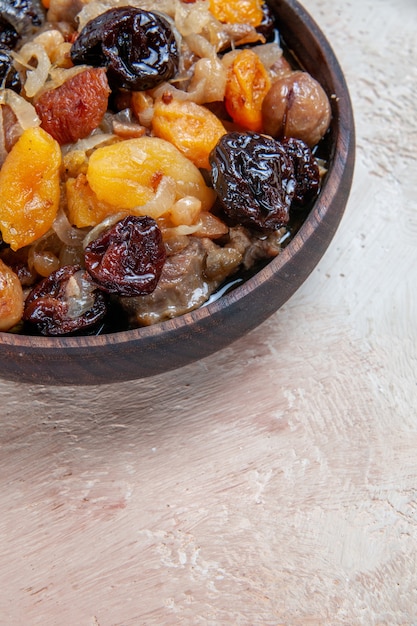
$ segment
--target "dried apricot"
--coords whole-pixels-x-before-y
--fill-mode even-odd
[[[16,273],[10,268],[0,259],[0,331],[6,331],[10,329],[18,323],[22,317],[24,302],[22,286]]]
[[[225,96],[225,106],[233,121],[247,130],[258,132],[262,131],[262,107],[263,101],[271,86],[271,81],[268,72],[257,54],[248,48],[237,53],[229,68]]]
[[[67,200],[68,218],[71,224],[79,228],[95,226],[108,216],[116,212],[115,207],[99,200],[90,187],[85,174],[81,173],[75,178],[69,178],[66,183],[66,194]]]
[[[59,205],[60,193],[59,173],[61,161],[61,151],[57,142],[45,131],[38,127],[25,130],[6,158],[0,173],[0,229],[4,240],[15,250],[32,243],[47,232],[55,219]]]
[[[174,145],[199,168],[209,169],[208,156],[219,140],[227,132],[218,117],[205,107],[190,101],[181,101],[174,99],[166,103],[161,99],[155,104],[152,128],[155,135],[170,142]]]
[[[174,146],[159,137],[145,137],[127,140],[111,145],[100,147],[92,153],[88,164],[87,179],[98,199],[115,207],[119,210],[128,210],[138,215],[142,214],[140,207],[148,203],[155,197],[159,184],[165,176],[175,181],[175,200],[187,196],[194,196],[201,201],[203,210],[208,210],[214,202],[214,191],[208,188],[199,169]]]
[[[260,25],[263,19],[262,0],[229,0],[228,2],[224,2],[224,0],[210,0],[209,7],[212,14],[216,19],[223,23],[247,23],[255,27]]]
[[[74,142],[89,135],[100,123],[107,109],[109,95],[110,91],[106,76],[106,71],[102,68],[88,68],[70,78],[57,88],[46,91],[35,101],[35,108],[41,120],[41,126],[61,144]]]

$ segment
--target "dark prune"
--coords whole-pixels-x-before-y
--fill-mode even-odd
[[[280,141],[292,161],[293,165],[296,182],[295,191],[293,199],[293,205],[305,206],[310,201],[318,194],[320,183],[320,176],[318,164],[310,148],[304,141],[293,138],[288,138]]]
[[[272,138],[255,133],[229,132],[222,137],[210,155],[212,182],[222,204],[225,213],[232,222],[264,231],[275,230],[288,223],[289,218],[289,210],[294,193],[295,181],[292,163],[283,146]]]
[[[19,39],[19,35],[13,26],[6,21],[0,17],[0,49],[14,49]]]
[[[71,58],[74,64],[87,64],[97,67],[106,67],[109,83],[112,88],[124,88],[139,91],[151,89],[174,76],[177,71],[179,62],[179,54],[174,34],[167,20],[159,14],[132,7],[120,7],[109,10],[88,22],[81,31],[71,48]]]
[[[98,285],[106,292],[123,296],[134,296],[150,294],[155,289],[159,280],[166,257],[165,247],[162,240],[162,234],[155,220],[146,216],[128,216],[105,231],[85,247],[85,262],[87,270]]]
[[[107,311],[106,297],[93,282],[87,272],[79,267],[79,266],[63,266],[33,288],[26,299],[23,320],[35,326],[41,334],[49,336],[59,336],[90,328],[102,320]]]
[[[9,52],[5,50],[0,50],[0,86],[3,88],[8,88],[19,93],[21,89],[22,85],[20,76],[18,72],[13,65],[13,59]]]
[[[45,10],[40,0],[0,0],[0,15],[2,23],[6,25],[9,31],[11,26],[16,32],[18,36],[24,36],[33,34],[45,23]],[[13,37],[13,32],[11,36]]]

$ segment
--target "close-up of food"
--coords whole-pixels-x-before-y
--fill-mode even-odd
[[[271,9],[261,0],[221,2],[217,0],[131,0],[123,4],[115,0],[7,0],[1,3],[0,49],[0,330],[16,334],[53,336],[106,334],[160,323],[200,308],[246,280],[281,252],[295,236],[319,194],[327,173],[329,150],[325,140],[332,120],[331,95],[290,53]]]

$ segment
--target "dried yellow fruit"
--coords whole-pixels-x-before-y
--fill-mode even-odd
[[[207,186],[199,169],[174,146],[165,140],[155,137],[141,137],[98,148],[90,157],[87,173],[87,181],[99,200],[107,203],[122,211],[128,210],[141,215],[140,207],[154,200],[160,181],[166,177],[173,180],[175,184],[175,201],[188,195],[200,199],[203,210],[209,210],[214,201],[214,191]]]
[[[59,205],[60,193],[60,180],[59,176],[61,161],[61,151],[58,143],[43,129],[37,127],[25,130],[6,158],[0,173],[0,228],[4,241],[10,244],[12,249],[16,250],[37,240],[49,230],[56,216]]]
[[[5,331],[9,330],[19,322],[22,316],[24,304],[23,291],[18,277],[0,258],[0,331]]]

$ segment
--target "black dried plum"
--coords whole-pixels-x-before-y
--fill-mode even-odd
[[[211,172],[213,185],[222,204],[225,213],[233,223],[237,223],[263,231],[274,231],[289,222],[289,210],[295,190],[295,181],[292,163],[283,146],[272,138],[255,133],[229,132],[222,137],[210,155]]]
[[[22,85],[20,76],[18,72],[13,65],[13,59],[7,50],[0,50],[0,86],[3,88],[8,88],[13,90],[18,93],[20,92]]]
[[[106,67],[109,83],[112,89],[122,88],[140,91],[153,88],[162,82],[171,79],[177,71],[179,62],[179,54],[175,37],[168,21],[159,14],[132,7],[119,7],[107,11],[88,22],[79,34],[71,49],[71,58],[74,64],[87,64],[97,67]]]
[[[26,299],[23,320],[34,326],[42,334],[48,336],[56,336],[68,334],[90,328],[95,325],[103,319],[107,311],[106,297],[93,282],[87,272],[79,267],[70,265],[60,268],[44,279],[33,288]]]
[[[310,148],[304,141],[293,138],[288,138],[280,141],[292,161],[296,183],[293,201],[293,205],[304,206],[317,195],[320,187],[320,174],[318,164]]]
[[[11,48],[15,46],[17,42],[16,36],[14,35],[13,30],[17,33],[17,37],[30,35],[36,32],[45,22],[45,10],[40,0],[0,0],[0,30],[6,31],[5,40],[11,42],[6,46]]]
[[[155,220],[146,216],[128,216],[105,231],[85,247],[85,259],[86,269],[98,285],[108,293],[123,296],[135,296],[149,294],[155,289],[159,280],[166,257],[165,247],[162,240],[162,234]]]
[[[0,49],[14,49],[20,37],[14,27],[5,20],[0,17]]]

